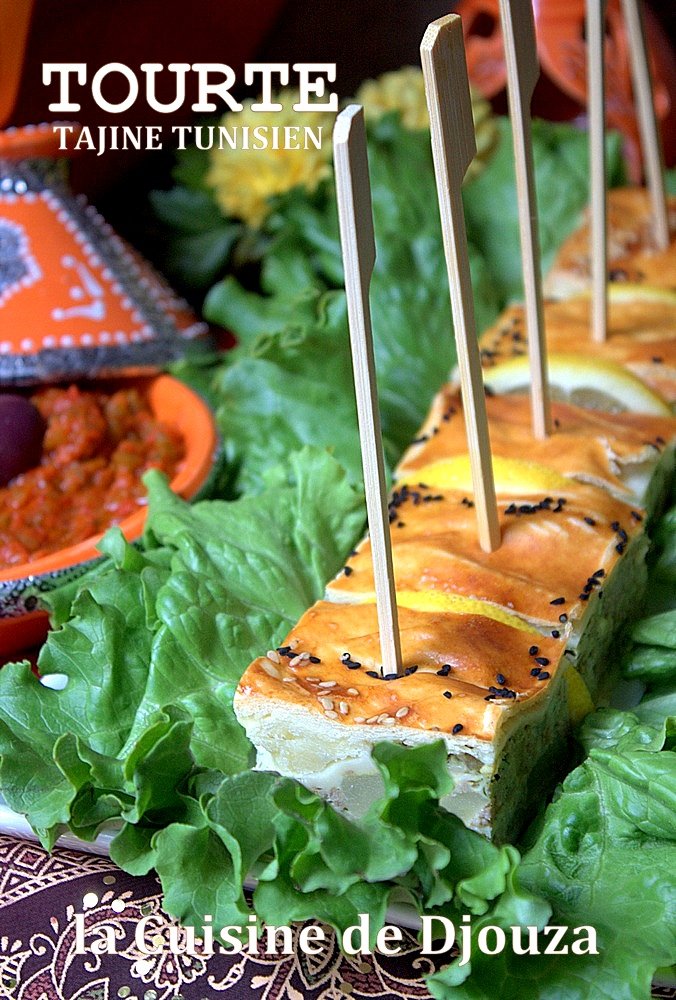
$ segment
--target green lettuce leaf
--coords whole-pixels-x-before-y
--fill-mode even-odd
[[[75,595],[68,620],[52,632],[39,657],[38,669],[45,679],[54,674],[64,689],[54,690],[41,684],[26,663],[8,664],[0,673],[0,787],[11,808],[26,814],[47,845],[53,844],[61,824],[65,824],[77,789],[63,773],[53,755],[56,742],[65,734],[84,740],[95,753],[115,757],[123,747],[144,693],[153,639],[153,616],[148,606],[148,594],[169,572],[137,553],[129,556],[134,568],[119,564],[112,570],[89,575],[87,586]],[[115,532],[110,543],[120,552],[120,536]]]
[[[184,821],[185,803],[176,791],[196,768],[216,768],[222,776],[247,770],[252,749],[232,710],[235,685],[248,662],[279,638],[323,591],[325,580],[337,572],[364,524],[363,497],[349,485],[344,470],[325,452],[310,449],[292,457],[261,496],[233,502],[207,501],[190,506],[172,494],[159,472],[148,473],[149,513],[143,551],[127,544],[115,528],[101,545],[108,559],[52,600],[60,625],[50,635],[39,656],[38,669],[48,687],[33,674],[28,664],[11,664],[0,672],[0,788],[11,807],[26,815],[49,847],[66,823],[82,837],[93,838],[102,822],[114,819],[155,829],[172,819]],[[150,862],[147,839],[126,833],[119,846],[119,858],[127,852],[137,868]]]
[[[516,956],[509,945],[503,953],[489,958],[476,948],[476,933],[488,923],[508,928],[513,921],[501,921],[500,906],[474,926],[474,947],[470,965],[461,968],[455,963],[427,980],[432,995],[443,1000],[490,1000],[497,996],[510,1000],[526,997],[547,1000],[646,1000],[655,971],[676,957],[676,753],[661,750],[664,735],[658,740],[656,730],[649,731],[626,713],[603,713],[587,721],[588,759],[567,777],[557,798],[547,810],[541,831],[516,872],[518,887],[544,898],[554,910],[550,925],[595,928],[599,954],[546,955],[544,951],[548,938],[540,935],[540,955]],[[569,932],[564,942],[570,947],[576,936]]]

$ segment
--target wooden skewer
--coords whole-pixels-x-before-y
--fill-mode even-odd
[[[622,0],[624,17],[628,31],[635,106],[637,111],[645,173],[651,199],[653,219],[653,235],[655,246],[662,251],[668,247],[670,238],[664,178],[664,163],[662,145],[655,112],[651,74],[648,55],[644,22],[640,0]]]
[[[421,56],[430,120],[432,146],[456,341],[480,546],[489,552],[499,548],[500,536],[481,363],[475,325],[474,308],[461,189],[462,180],[476,152],[476,146],[460,16],[450,14],[431,23],[426,30],[421,46]]]
[[[605,117],[604,105],[605,83],[604,48],[604,34],[605,0],[586,0],[587,72],[587,93],[589,144],[591,224],[590,231],[590,254],[592,293],[592,339],[599,344],[605,342],[607,333],[608,307],[607,284],[607,215],[606,192]]]
[[[512,126],[516,174],[521,251],[526,313],[531,382],[531,403],[533,436],[538,439],[545,439],[552,432],[552,422],[548,376],[539,233],[532,144],[530,107],[533,93],[539,74],[536,46],[533,12],[530,0],[500,0],[500,11],[506,63],[510,114]]]
[[[346,292],[368,520],[371,542],[383,675],[401,674],[401,654],[389,524],[387,493],[375,372],[375,366],[369,302],[369,288],[376,256],[363,108],[352,104],[337,116],[333,134],[334,160],[339,221]]]

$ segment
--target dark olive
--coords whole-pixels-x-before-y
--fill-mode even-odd
[[[0,394],[0,487],[4,486],[17,475],[37,465],[40,460],[46,427],[45,421],[37,409],[28,399],[16,394]]]

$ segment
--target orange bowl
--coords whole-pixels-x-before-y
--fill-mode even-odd
[[[105,533],[99,533],[76,544],[31,561],[0,570],[0,657],[5,657],[42,641],[48,629],[47,613],[33,608],[35,590],[47,590],[83,570],[87,564],[98,557],[97,545]],[[183,383],[168,375],[160,375],[152,379],[136,380],[135,384],[144,386],[150,407],[155,417],[178,432],[184,440],[185,456],[171,482],[174,492],[186,499],[193,499],[206,484],[212,470],[218,445],[218,437],[213,414],[205,402]],[[129,542],[142,535],[147,510],[140,509],[117,524]],[[28,608],[22,600],[21,594],[30,589]]]

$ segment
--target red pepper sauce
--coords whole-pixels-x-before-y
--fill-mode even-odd
[[[161,469],[171,480],[184,456],[184,446],[180,434],[155,419],[142,393],[137,388],[123,389],[110,393],[71,388],[48,388],[37,392],[30,398],[47,423],[41,462],[38,466],[14,478],[0,493],[0,567],[23,563],[82,541],[121,521],[145,504],[145,489],[140,477],[150,468]]]

